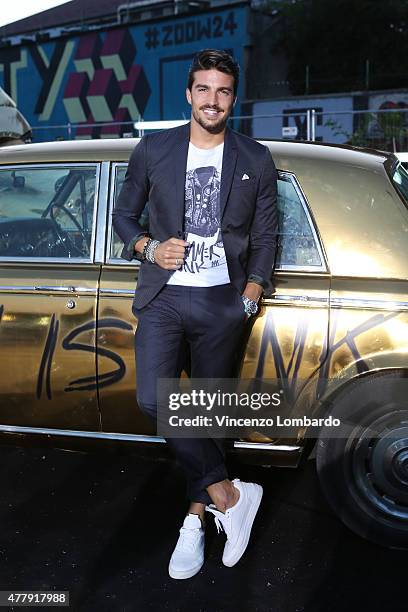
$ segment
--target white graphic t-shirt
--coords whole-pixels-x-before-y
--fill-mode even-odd
[[[183,267],[173,273],[167,284],[197,286],[211,286],[225,284],[230,282],[225,252],[220,227],[220,192],[223,149],[223,143],[211,149],[198,148],[190,142],[189,147],[186,171],[185,192],[185,238],[190,245]]]

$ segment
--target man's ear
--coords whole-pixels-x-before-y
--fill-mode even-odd
[[[192,101],[191,94],[191,90],[190,92],[189,88],[186,88],[186,98],[189,104],[191,105]]]

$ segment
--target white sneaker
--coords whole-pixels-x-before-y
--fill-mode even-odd
[[[185,579],[194,576],[201,568],[204,562],[204,530],[198,515],[189,513],[185,519],[183,525],[180,529],[180,535],[177,543],[170,560],[169,567],[169,576],[175,579]]]
[[[254,520],[262,498],[263,490],[261,486],[255,483],[250,483],[242,482],[238,479],[234,479],[231,483],[239,490],[240,494],[238,502],[224,513],[219,511],[213,503],[205,508],[214,515],[218,534],[223,529],[227,536],[227,541],[225,545],[222,560],[225,566],[232,567],[237,563],[245,551],[248,544],[252,526]]]

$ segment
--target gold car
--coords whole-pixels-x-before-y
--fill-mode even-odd
[[[266,465],[298,467],[314,449],[321,486],[335,513],[356,533],[386,546],[408,547],[408,412],[405,388],[408,369],[408,175],[394,155],[378,151],[312,143],[268,141],[278,171],[279,241],[275,272],[276,292],[264,297],[259,314],[249,325],[240,368],[241,379],[281,379],[283,388],[308,409],[308,417],[336,417],[344,423],[335,437],[324,424],[312,438],[307,425],[300,425],[292,438],[272,437],[261,431],[253,431],[244,439],[231,440],[230,449],[236,456]],[[140,450],[166,448],[145,416],[136,408],[135,391],[134,333],[136,324],[130,309],[140,264],[119,259],[122,245],[112,229],[111,212],[125,175],[127,161],[136,141],[124,139],[23,145],[0,150],[0,289],[1,397],[0,430],[3,440],[47,441],[64,448],[101,443],[138,443]],[[143,216],[148,225],[148,207]]]

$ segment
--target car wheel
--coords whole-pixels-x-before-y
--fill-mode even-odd
[[[387,547],[408,549],[408,382],[407,373],[390,370],[367,376],[352,382],[330,403],[327,413],[340,420],[341,424],[338,428],[323,426],[319,436],[316,453],[316,463],[318,475],[323,491],[332,509],[347,526],[362,537]]]

